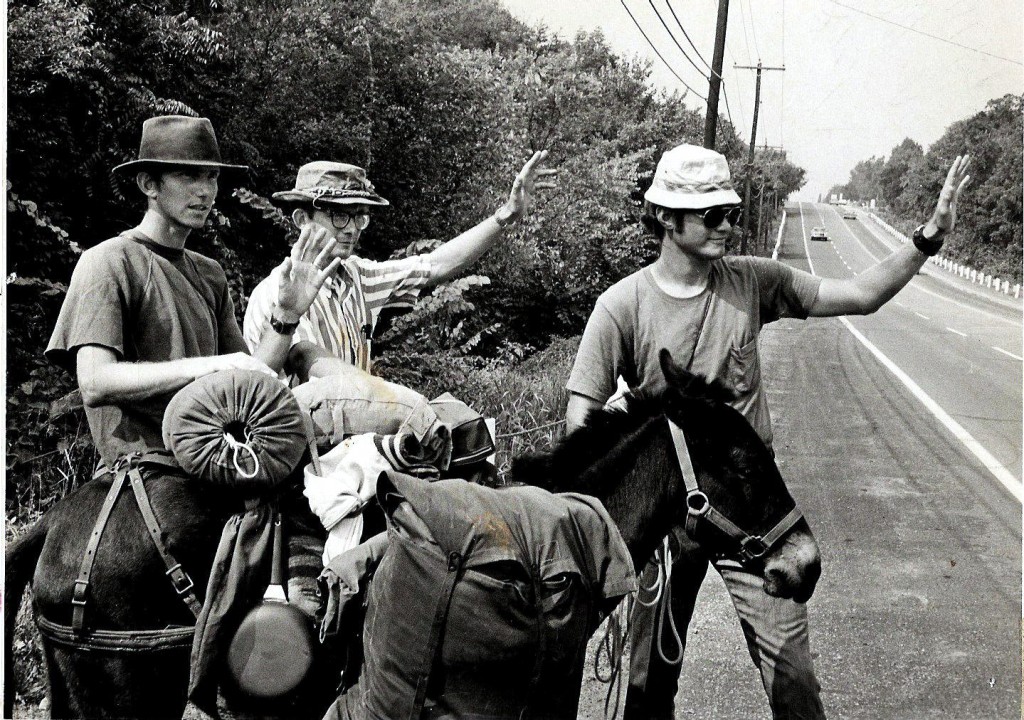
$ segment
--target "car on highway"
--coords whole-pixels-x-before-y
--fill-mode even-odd
[[[842,213],[843,219],[856,219],[857,216],[853,209],[847,207]]]
[[[823,227],[814,227],[811,232],[810,239],[813,241],[828,241],[829,239],[827,233]]]

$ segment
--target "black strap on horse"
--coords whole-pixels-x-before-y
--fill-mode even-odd
[[[147,529],[156,549],[167,569],[166,573],[175,590],[195,617],[199,616],[201,606],[196,597],[192,580],[188,574],[170,553],[163,539],[161,529],[146,492],[140,466],[146,464],[177,468],[177,464],[168,452],[151,451],[143,454],[135,453],[120,457],[112,468],[101,467],[94,477],[112,473],[114,478],[90,536],[75,584],[72,601],[72,630],[76,633],[83,633],[85,626],[85,613],[89,591],[90,580],[97,549],[114,506],[127,480],[131,487]]]
[[[712,506],[706,494],[700,490],[690,456],[684,433],[677,424],[669,420],[669,427],[687,492],[687,515],[685,527],[687,534],[692,537],[700,520],[705,519],[727,535],[739,542],[739,556],[743,562],[760,561],[782,537],[803,517],[801,511],[796,506],[775,525],[769,532],[762,536],[753,535],[743,530]]]

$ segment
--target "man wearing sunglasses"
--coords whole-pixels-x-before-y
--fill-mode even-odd
[[[692,372],[721,381],[737,393],[733,406],[744,415],[768,447],[772,446],[771,422],[762,383],[757,341],[761,326],[782,318],[872,313],[893,297],[940,248],[943,235],[954,228],[957,197],[968,181],[968,157],[958,157],[950,169],[933,216],[914,233],[914,241],[852,279],[822,279],[767,258],[726,256],[726,241],[742,216],[725,157],[715,151],[683,144],[663,154],[645,200],[641,223],[662,242],[659,259],[616,284],[600,296],[584,333],[568,383],[567,429],[581,426],[590,410],[617,400],[617,383],[655,393],[666,388],[657,353],[664,346]],[[764,593],[761,578],[734,561],[709,558],[682,533],[677,534],[678,553],[672,569],[671,610],[682,633],[682,642],[710,561],[730,592],[775,718],[824,718],[810,652],[806,605]],[[627,720],[673,718],[680,665],[671,666],[656,652],[654,610],[636,604],[630,676],[624,716]],[[657,582],[657,567],[649,563],[641,585],[652,588]],[[661,640],[663,648],[675,648],[667,622]]]

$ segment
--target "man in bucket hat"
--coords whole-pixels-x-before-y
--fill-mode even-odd
[[[689,359],[688,370],[724,382],[738,394],[733,406],[744,415],[770,449],[773,434],[761,378],[757,341],[761,326],[781,318],[872,313],[894,296],[941,246],[943,235],[954,228],[958,196],[969,180],[967,156],[955,158],[930,220],[915,232],[914,241],[852,279],[822,279],[766,258],[726,256],[725,241],[741,218],[740,197],[734,192],[726,159],[715,151],[684,144],[663,154],[646,197],[641,222],[662,242],[659,260],[612,286],[600,297],[586,327],[568,383],[567,427],[571,430],[584,424],[587,413],[614,398],[618,379],[649,393],[665,389],[657,352],[665,346],[677,358]],[[806,606],[793,600],[770,597],[762,588],[762,578],[735,561],[707,557],[680,532],[678,556],[672,569],[671,610],[684,635],[709,562],[715,566],[731,595],[775,718],[824,718],[810,652]],[[630,676],[624,716],[627,720],[673,718],[680,665],[670,666],[655,650],[654,610],[636,605]],[[649,563],[643,586],[656,585],[657,567]],[[663,647],[674,647],[668,622],[660,640]]]
[[[244,166],[223,164],[210,120],[183,116],[161,116],[144,121],[138,159],[115,167],[115,172],[133,177],[148,204],[140,225],[85,251],[77,264],[47,350],[46,358],[76,374],[92,436],[103,462],[110,466],[123,454],[165,449],[160,428],[166,405],[175,391],[197,378],[224,369],[237,368],[276,372],[282,368],[290,348],[289,338],[270,334],[250,355],[237,322],[224,271],[217,262],[184,247],[191,231],[202,228],[215,203],[220,174],[247,170]],[[341,262],[330,258],[334,242],[325,243],[325,232],[305,231],[276,273],[278,309],[289,316],[304,313],[321,285]]]
[[[491,247],[506,227],[527,215],[537,190],[555,187],[548,179],[557,171],[543,168],[547,151],[534,153],[515,180],[508,200],[495,214],[429,253],[385,262],[368,261],[354,254],[362,231],[369,225],[372,210],[390,205],[377,193],[362,168],[348,164],[324,161],[308,163],[299,169],[294,189],[275,193],[272,198],[287,211],[298,228],[319,228],[335,241],[330,257],[342,263],[324,286],[306,314],[275,318],[271,314],[277,284],[273,275],[262,282],[251,294],[243,325],[247,342],[254,348],[270,332],[278,332],[280,327],[294,332],[293,343],[304,341],[323,347],[333,355],[368,373],[371,369],[371,337],[381,311],[386,307],[411,306],[422,289],[452,278],[470,266]]]

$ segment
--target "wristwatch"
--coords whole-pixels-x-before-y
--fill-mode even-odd
[[[284,335],[293,335],[300,323],[297,321],[290,323],[283,322],[271,314],[269,323],[272,329],[277,333]]]
[[[918,250],[929,257],[936,255],[943,246],[943,237],[944,233],[940,230],[935,236],[927,239],[924,235],[924,231],[925,225],[921,225],[914,230],[912,237],[913,243]]]
[[[500,228],[504,229],[514,222],[514,219],[511,212],[504,206],[496,211],[492,216],[496,223]]]

